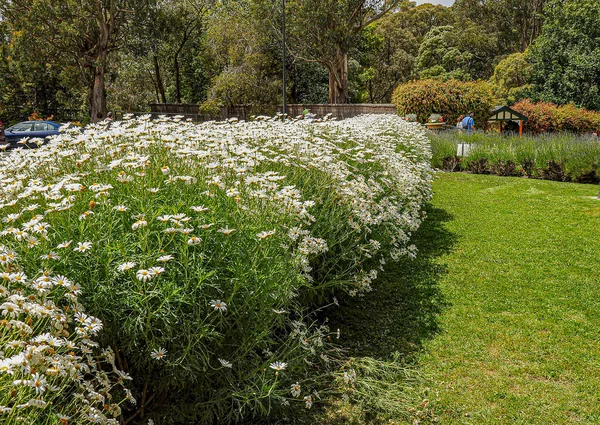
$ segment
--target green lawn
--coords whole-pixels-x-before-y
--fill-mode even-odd
[[[356,356],[371,356],[384,359],[393,351],[399,352],[427,378],[427,386],[421,389],[441,424],[600,424],[600,201],[594,199],[598,192],[598,186],[478,175],[439,173],[434,184],[435,195],[428,209],[430,217],[414,238],[422,253],[417,260],[403,262],[383,276],[376,292],[344,306],[334,320]]]

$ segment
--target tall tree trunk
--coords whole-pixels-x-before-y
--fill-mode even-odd
[[[156,86],[158,89],[162,103],[167,103],[164,86],[163,80],[160,71],[160,67],[156,53],[153,57],[155,71],[156,79]]]
[[[110,42],[116,30],[116,21],[118,13],[115,0],[107,1],[99,0],[95,0],[94,5],[95,18],[99,30],[97,43],[93,50],[94,52],[91,57],[92,61],[93,78],[90,99],[90,115],[91,122],[98,122],[106,119],[107,111],[105,85],[105,76],[110,48]]]
[[[103,120],[107,114],[105,87],[105,76],[108,50],[102,50],[96,63],[94,66],[94,75],[92,84],[91,97],[90,101],[91,105],[91,122],[98,122]]]
[[[176,103],[182,103],[181,100],[181,87],[180,68],[178,58],[179,52],[177,52],[177,53],[174,57],[174,65],[175,81],[175,85]]]
[[[195,25],[196,21],[194,20],[187,25],[184,31],[183,38],[178,48],[173,57],[175,78],[176,80],[176,103],[181,103],[181,86],[180,67],[178,59],[185,45],[190,38],[191,35],[195,29]]]
[[[338,49],[338,53],[333,63],[328,66],[329,72],[329,104],[344,104],[349,103],[348,82],[348,60],[347,53],[341,49]]]

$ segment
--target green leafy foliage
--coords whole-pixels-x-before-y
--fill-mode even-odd
[[[265,31],[262,18],[257,8],[248,2],[220,3],[212,12],[206,31],[206,39],[211,41],[205,46],[204,55],[206,64],[210,69],[211,82],[207,95],[208,99],[217,101],[226,106],[238,104],[252,104],[258,109],[275,105],[281,102],[281,51],[270,31]],[[240,38],[240,32],[245,36]]]
[[[418,122],[425,123],[428,117],[433,113],[441,114],[446,122],[453,123],[457,121],[460,116],[464,115],[470,111],[474,112],[475,123],[484,123],[489,117],[489,113],[495,102],[491,92],[491,85],[485,81],[465,82],[452,79],[446,81],[430,79],[428,80],[419,80],[398,86],[393,94],[392,101],[397,106],[399,115],[416,114]]]
[[[96,338],[103,325],[98,318],[87,315],[79,300],[81,293],[81,285],[42,267],[37,268],[32,264],[21,265],[15,252],[0,245],[0,308],[3,318],[0,322],[0,372],[0,416],[3,425],[12,425],[25,423],[40,425],[61,425],[67,422],[74,425],[88,424],[92,422],[108,425],[116,425],[121,412],[122,395],[135,403],[124,384],[128,377],[116,367],[114,350],[108,348],[100,349]],[[42,232],[47,231],[44,223],[38,223]]]
[[[521,53],[515,53],[500,61],[494,69],[494,74],[489,80],[493,87],[494,93],[496,97],[503,100],[502,104],[512,104],[524,97],[526,97],[532,86],[530,85],[532,70],[532,66],[527,62],[525,54]]]
[[[494,35],[497,56],[504,56],[516,52],[523,52],[539,35],[543,21],[543,15],[542,10],[546,0],[497,0],[491,1],[469,0],[456,0],[452,7],[458,27],[466,26],[474,22],[485,28],[487,32]]]
[[[545,9],[546,18],[541,35],[531,47],[528,53],[528,60],[533,66],[533,81],[536,93],[540,100],[563,104],[572,102],[579,106],[591,109],[600,109],[600,25],[600,3],[595,0],[552,0],[547,2]]]
[[[401,82],[405,82],[414,77],[415,60],[418,44],[411,32],[401,27],[398,22],[399,14],[391,14],[388,19],[384,19],[366,28],[363,33],[360,52],[356,57],[359,66],[357,70],[361,92],[358,101],[370,103],[389,103],[394,88]],[[350,78],[352,78],[352,70],[350,70]]]
[[[432,28],[425,36],[419,47],[419,53],[417,59],[417,65],[421,78],[432,78],[470,80],[489,77],[490,65],[496,55],[496,44],[494,34],[487,33],[484,29],[470,22],[466,27],[450,26],[441,26]]]

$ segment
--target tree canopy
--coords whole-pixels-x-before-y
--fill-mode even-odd
[[[145,111],[150,103],[207,103],[209,108],[243,103],[254,105],[256,110],[273,111],[282,100],[282,1],[252,0],[76,0],[11,0],[0,4],[0,120],[11,121],[21,119],[36,110],[42,115],[58,114],[65,119],[74,116],[93,121],[104,119],[108,110]],[[335,103],[358,102],[389,102],[395,86],[417,78],[472,80],[489,79],[498,97],[510,100],[526,94],[533,98],[562,104],[570,102],[590,108],[600,109],[600,56],[599,37],[600,5],[597,0],[457,0],[452,7],[427,4],[419,5],[407,0],[286,0],[287,39],[285,48],[288,97],[289,102]]]
[[[600,109],[600,3],[596,0],[551,0],[546,3],[546,21],[541,34],[529,51],[528,60],[533,64],[533,76],[534,90],[542,100],[563,104],[571,102],[589,109]]]

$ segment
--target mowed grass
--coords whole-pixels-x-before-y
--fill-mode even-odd
[[[434,184],[435,195],[429,207],[429,219],[414,237],[421,251],[420,257],[412,261],[405,260],[382,278],[376,292],[359,301],[352,301],[342,308],[334,324],[341,327],[354,355],[387,359],[393,351],[399,352],[427,379],[419,394],[429,399],[429,406],[441,424],[600,424],[600,201],[595,198],[599,186],[457,173],[439,173]]]

